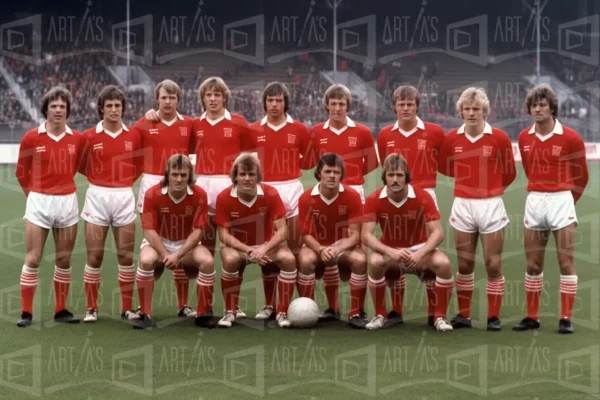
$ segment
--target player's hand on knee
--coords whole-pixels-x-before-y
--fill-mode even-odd
[[[405,263],[408,267],[415,268],[422,258],[422,254],[418,251],[416,252],[409,252],[407,259],[406,258]]]
[[[163,265],[164,263],[165,267],[171,270],[173,270],[177,267],[179,266],[181,260],[180,260],[179,256],[175,253],[167,255],[163,260]]]
[[[335,258],[335,254],[333,249],[330,247],[325,247],[325,248],[321,250],[320,255],[322,261],[325,262],[329,262]]]
[[[265,265],[273,260],[266,256],[266,252],[264,246],[261,246],[261,247],[251,250],[248,254],[251,260],[252,261],[257,263],[261,265]]]

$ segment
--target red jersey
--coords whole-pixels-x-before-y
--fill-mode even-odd
[[[488,198],[502,195],[507,187],[513,182],[516,176],[516,170],[511,140],[504,131],[492,127],[486,122],[483,132],[476,137],[472,137],[465,133],[465,126],[450,131],[446,137],[441,150],[438,165],[440,172],[455,179],[454,192],[455,197],[468,198]]]
[[[144,159],[143,156],[140,131],[135,128],[129,128],[123,124],[121,129],[117,132],[109,132],[104,129],[101,120],[96,127],[86,130],[83,134],[85,141],[85,146],[79,171],[88,178],[89,183],[104,187],[131,187],[141,174]]]
[[[141,142],[144,153],[143,173],[154,175],[164,175],[165,167],[168,159],[175,154],[183,154],[187,156],[190,153],[191,139],[193,135],[193,123],[191,118],[177,114],[176,118],[171,121],[167,121],[161,120],[157,122],[148,121],[146,118],[142,118],[135,123],[134,127],[138,129],[141,133]]]
[[[348,228],[351,223],[360,222],[363,207],[360,195],[354,190],[348,186],[340,185],[339,192],[337,196],[330,200],[323,198],[319,191],[319,183],[313,188],[305,191],[301,196],[299,200],[299,219],[302,235],[312,235],[322,246],[327,246],[331,245],[339,240],[349,237],[349,232]]]
[[[528,180],[527,191],[545,192],[572,191],[575,202],[579,200],[588,182],[589,177],[586,159],[586,149],[583,141],[576,131],[560,124],[556,119],[553,131],[547,135],[541,136],[535,132],[535,125],[530,129],[523,130],[519,135],[518,144],[524,170]]]
[[[307,128],[303,123],[293,120],[288,114],[284,123],[279,126],[274,126],[267,122],[267,117],[250,125],[250,129],[253,137],[253,146],[256,150],[261,164],[264,181],[269,182],[285,181],[299,178],[302,174],[301,169],[301,157],[305,155],[308,147],[309,137]]]
[[[430,194],[423,189],[408,185],[408,196],[398,204],[394,202],[387,196],[387,185],[368,196],[364,209],[364,222],[378,222],[381,229],[381,241],[384,245],[394,248],[407,248],[427,242],[427,237],[426,223],[440,219],[440,215]]]
[[[280,219],[285,218],[286,211],[282,201],[276,189],[266,184],[259,184],[257,190],[257,195],[251,203],[247,203],[240,199],[237,194],[237,187],[232,185],[221,192],[217,197],[215,223],[219,226],[230,228],[230,232],[235,238],[249,246],[254,246],[261,245],[269,241],[273,235],[274,231],[274,226],[273,221]]]
[[[208,205],[207,194],[203,189],[196,185],[188,186],[186,196],[178,201],[175,201],[168,192],[168,187],[157,184],[148,190],[144,198],[144,204],[141,222],[143,229],[152,229],[156,231],[160,237],[170,241],[183,241],[187,239],[194,229],[202,229],[208,224]]]
[[[378,151],[381,164],[382,166],[385,159],[389,154],[396,153],[401,154],[407,161],[412,177],[412,183],[414,187],[429,188],[435,188],[437,182],[438,158],[440,150],[445,138],[445,132],[440,126],[435,124],[424,122],[419,118],[417,118],[417,126],[408,133],[400,129],[398,122],[382,129],[378,135],[377,140]]]
[[[364,184],[364,176],[377,168],[378,162],[372,134],[368,127],[354,122],[349,118],[347,118],[347,124],[344,128],[337,130],[329,125],[329,121],[313,126],[310,131],[310,142],[304,168],[311,169],[315,167],[321,157],[326,153],[335,153],[343,158],[345,165],[346,175],[343,183],[349,185],[360,185]]]
[[[216,120],[212,120],[208,119],[205,112],[201,117],[194,119],[193,129],[194,133],[192,140],[192,147],[193,151],[196,155],[196,163],[195,172],[200,175],[229,175],[234,161],[238,157],[241,152],[250,151],[253,147],[252,136],[249,129],[247,121],[240,115],[230,113],[226,109],[224,115],[220,118]]]
[[[74,176],[78,170],[82,155],[85,142],[80,132],[72,130],[67,126],[66,131],[57,136],[48,134],[44,122],[38,128],[28,131],[21,140],[15,175],[26,196],[32,191],[39,193],[54,195],[62,195],[74,193],[76,189]]]

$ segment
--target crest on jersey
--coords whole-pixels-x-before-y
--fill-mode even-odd
[[[287,135],[288,139],[288,144],[295,144],[296,142],[296,135],[292,134],[289,134]]]
[[[417,215],[417,212],[414,210],[410,210],[408,213],[409,220],[410,219],[414,219],[412,220],[416,219]]]
[[[552,148],[552,156],[560,156],[560,155],[562,148],[561,146],[557,146],[553,145]]]
[[[483,156],[487,157],[491,156],[492,152],[492,147],[490,146],[483,146]]]
[[[420,150],[424,150],[426,149],[426,145],[427,141],[423,139],[418,139],[417,142],[417,149]]]
[[[339,215],[346,215],[347,213],[347,206],[339,206]]]
[[[224,128],[224,137],[232,137],[232,128]]]
[[[267,211],[267,207],[259,207],[259,213],[262,215],[266,215]]]
[[[74,153],[75,155],[75,145],[73,144],[68,144],[68,150],[69,154],[73,155]]]
[[[191,206],[186,206],[185,213],[185,215],[191,215],[193,212],[193,207]]]
[[[127,151],[131,151],[132,149],[132,142],[130,141],[126,141],[124,142],[125,144],[125,150]]]
[[[188,132],[187,127],[179,127],[180,132],[181,136],[188,136]]]
[[[348,137],[349,141],[349,146],[352,147],[356,147],[357,145],[357,137]]]

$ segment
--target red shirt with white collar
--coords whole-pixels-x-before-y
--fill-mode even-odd
[[[407,161],[412,177],[412,185],[417,187],[426,188],[435,188],[437,182],[438,158],[440,150],[445,138],[445,131],[438,125],[422,121],[420,118],[417,118],[417,126],[409,132],[402,131],[399,127],[398,122],[383,128],[380,132],[377,138],[377,145],[381,166],[388,154],[397,153],[402,155]]]
[[[394,248],[409,248],[427,241],[427,234],[426,223],[440,219],[440,215],[430,194],[423,189],[408,185],[407,197],[399,203],[394,202],[388,197],[387,186],[382,187],[366,198],[363,221],[379,223],[381,230],[381,241],[384,245]]]
[[[345,176],[343,183],[349,185],[360,185],[364,184],[364,176],[378,167],[378,161],[374,143],[373,136],[369,128],[361,124],[356,123],[347,117],[347,125],[339,130],[334,128],[329,125],[330,121],[313,126],[310,130],[310,142],[307,156],[304,162],[304,169],[311,169],[315,167],[322,156],[326,153],[335,153],[343,158],[345,165]]]
[[[302,235],[312,235],[322,246],[327,246],[331,245],[339,240],[349,237],[349,232],[348,228],[351,223],[360,222],[363,207],[360,195],[354,190],[348,186],[340,185],[338,194],[333,199],[326,199],[320,193],[318,183],[314,188],[306,190],[301,196],[299,200],[299,219]]]
[[[499,129],[493,128],[486,122],[482,133],[474,138],[465,133],[465,125],[449,132],[444,141],[440,154],[438,166],[441,173],[455,178],[454,191],[455,197],[468,198],[488,198],[502,195],[507,187],[513,182],[516,176],[516,170],[511,140],[505,132]]]
[[[84,139],[80,132],[72,130],[67,126],[66,131],[57,136],[47,133],[44,121],[38,128],[28,131],[21,140],[15,175],[26,196],[31,191],[44,194],[55,195],[64,195],[74,193],[76,189],[74,177],[80,165],[84,144]]]
[[[274,126],[267,122],[267,117],[250,125],[250,129],[252,134],[254,147],[256,150],[261,164],[263,176],[263,181],[268,182],[286,181],[299,178],[302,174],[301,169],[301,157],[304,156],[308,147],[309,136],[307,127],[302,123],[298,121],[294,121],[289,115],[286,115],[286,120],[281,126]]]
[[[117,132],[109,132],[104,129],[101,120],[96,127],[86,130],[83,134],[85,141],[84,151],[79,171],[88,178],[89,183],[104,187],[131,187],[141,174],[144,160],[141,141],[141,135],[139,130],[122,125],[121,129]]]
[[[589,176],[586,159],[586,149],[583,141],[577,132],[561,124],[556,119],[553,131],[547,135],[543,136],[535,132],[535,125],[522,131],[519,136],[518,143],[524,170],[528,179],[527,191],[545,192],[572,191],[575,202],[579,200],[588,182]]]
[[[274,221],[280,219],[285,218],[286,211],[282,201],[276,189],[269,185],[262,183],[257,186],[257,195],[249,204],[238,197],[237,191],[237,187],[233,185],[225,189],[217,196],[215,221],[217,226],[229,228],[231,233],[235,238],[249,246],[254,246],[261,245],[269,241],[274,233]]]
[[[249,130],[248,124],[243,116],[231,113],[225,109],[223,116],[216,120],[210,120],[205,112],[201,117],[194,119],[193,124],[193,130],[192,147],[193,151],[196,155],[196,163],[195,172],[200,175],[229,175],[234,161],[238,157],[241,152],[252,150],[253,146],[252,136]]]
[[[174,200],[168,192],[168,187],[157,184],[148,190],[144,198],[144,205],[141,220],[142,228],[155,230],[161,238],[171,241],[183,241],[187,239],[194,229],[202,229],[208,224],[208,205],[207,194],[203,189],[196,185],[188,186],[186,195],[182,199]]]
[[[187,116],[183,116],[177,113],[175,119],[168,121],[161,120],[157,122],[149,121],[144,117],[137,121],[134,126],[141,132],[141,142],[144,153],[143,173],[154,175],[164,175],[165,167],[168,159],[175,154],[183,154],[187,156],[190,152],[190,145],[193,134],[193,123],[191,118]]]

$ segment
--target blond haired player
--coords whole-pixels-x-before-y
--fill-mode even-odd
[[[471,327],[471,303],[474,286],[474,272],[478,238],[481,239],[488,281],[486,287],[488,302],[487,330],[501,331],[500,311],[504,289],[504,278],[502,272],[502,256],[504,240],[504,228],[509,222],[502,198],[506,188],[515,180],[516,172],[512,144],[507,134],[502,130],[494,128],[485,121],[489,111],[489,100],[482,88],[471,88],[464,90],[457,103],[457,110],[464,121],[462,126],[449,132],[444,142],[439,159],[439,170],[444,174],[454,178],[454,199],[450,219],[450,223],[454,230],[454,238],[458,261],[458,271],[456,279],[456,289],[458,298],[459,312],[451,321],[454,328],[462,328]]]
[[[216,203],[216,221],[222,246],[221,251],[222,266],[221,283],[225,306],[225,315],[217,324],[221,327],[231,327],[236,319],[236,309],[241,286],[239,272],[245,268],[247,264],[255,263],[268,268],[275,268],[279,270],[278,287],[277,322],[280,327],[285,328],[292,326],[287,317],[287,311],[296,283],[296,261],[292,252],[284,243],[287,238],[287,226],[285,220],[285,208],[277,191],[269,185],[262,183],[262,173],[259,161],[251,153],[242,153],[233,164],[230,177],[232,184],[218,195]]]

